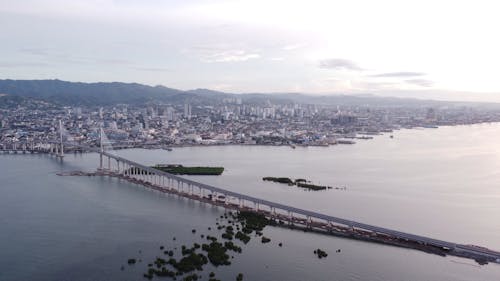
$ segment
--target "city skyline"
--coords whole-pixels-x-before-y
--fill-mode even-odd
[[[414,3],[357,1],[346,3],[327,1],[300,2],[228,1],[31,1],[21,2],[1,1],[0,12],[3,33],[7,39],[0,47],[3,57],[0,61],[0,76],[4,79],[57,79],[88,82],[107,81],[136,82],[151,85],[161,85],[186,90],[197,88],[205,88],[234,93],[271,92],[298,92],[312,94],[363,94],[445,100],[500,102],[500,85],[495,80],[495,68],[500,59],[496,54],[500,42],[492,35],[499,21],[494,16],[494,2],[469,3],[425,2]]]

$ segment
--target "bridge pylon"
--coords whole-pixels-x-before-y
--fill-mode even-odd
[[[57,151],[59,152],[55,154],[57,155],[56,156],[62,159],[64,157],[64,153],[63,136],[63,131],[62,120],[59,120],[59,151],[57,149],[57,143],[56,146],[56,153]]]
[[[100,157],[100,164],[99,168],[102,172],[103,168],[103,155],[104,151],[103,138],[103,129],[104,128],[100,127],[99,135],[100,143],[100,147],[99,151]]]

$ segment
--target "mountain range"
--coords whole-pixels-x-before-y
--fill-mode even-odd
[[[7,80],[0,80],[0,105],[6,101],[12,102],[25,100],[26,98],[39,100],[57,105],[82,106],[101,106],[117,104],[145,104],[157,102],[176,104],[190,103],[194,105],[199,104],[217,104],[228,98],[240,98],[245,101],[255,103],[265,103],[269,101],[276,103],[294,103],[362,106],[429,106],[458,105],[471,105],[471,103],[449,102],[408,98],[382,97],[368,94],[362,95],[312,95],[297,93],[255,93],[239,94],[227,93],[206,89],[198,89],[186,91],[160,86],[151,86],[134,83],[110,82],[85,83],[56,80]]]

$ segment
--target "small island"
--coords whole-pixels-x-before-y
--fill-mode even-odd
[[[319,249],[314,250],[314,254],[318,256],[317,257],[320,259],[325,258],[329,255],[326,252],[318,248]]]
[[[168,173],[179,175],[221,175],[225,169],[222,167],[209,167],[197,166],[189,167],[177,164],[158,164],[151,167]]]
[[[263,177],[263,180],[266,181],[270,181],[280,183],[291,185],[295,185],[295,181],[292,180],[292,179],[285,177]]]
[[[263,177],[263,181],[270,181],[278,183],[287,184],[291,186],[295,185],[296,186],[307,189],[316,191],[321,190],[332,189],[332,187],[330,186],[326,186],[311,184],[310,181],[305,180],[307,179],[298,179],[294,180],[290,178],[284,177]]]

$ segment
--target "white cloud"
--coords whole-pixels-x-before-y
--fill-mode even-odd
[[[434,84],[434,82],[430,80],[424,79],[407,79],[409,80],[405,80],[405,82],[410,84],[422,87],[432,87]]]
[[[403,77],[410,77],[423,76],[427,74],[420,72],[413,72],[403,71],[401,72],[394,72],[382,73],[371,75],[369,76],[372,77],[377,77],[375,78],[384,77],[396,77],[394,78]]]
[[[260,58],[261,56],[258,52],[254,51],[248,51],[243,49],[239,49],[229,44],[215,44],[215,45],[197,46],[183,51],[188,54],[193,55],[203,62],[208,63],[238,62],[244,62],[249,60],[256,59]]]
[[[283,46],[283,48],[282,49],[286,51],[290,51],[302,48],[306,46],[306,44],[290,44],[292,45],[287,45]]]
[[[319,63],[319,67],[321,68],[330,69],[334,69],[359,71],[364,70],[360,67],[354,62],[346,59],[333,58],[331,59],[325,59],[320,61]]]
[[[206,56],[202,58],[202,61],[209,63],[218,62],[241,62],[248,61],[248,60],[260,58],[260,55],[256,53],[247,53],[246,51],[242,50],[232,50],[230,51],[226,51],[218,53],[214,53]]]

